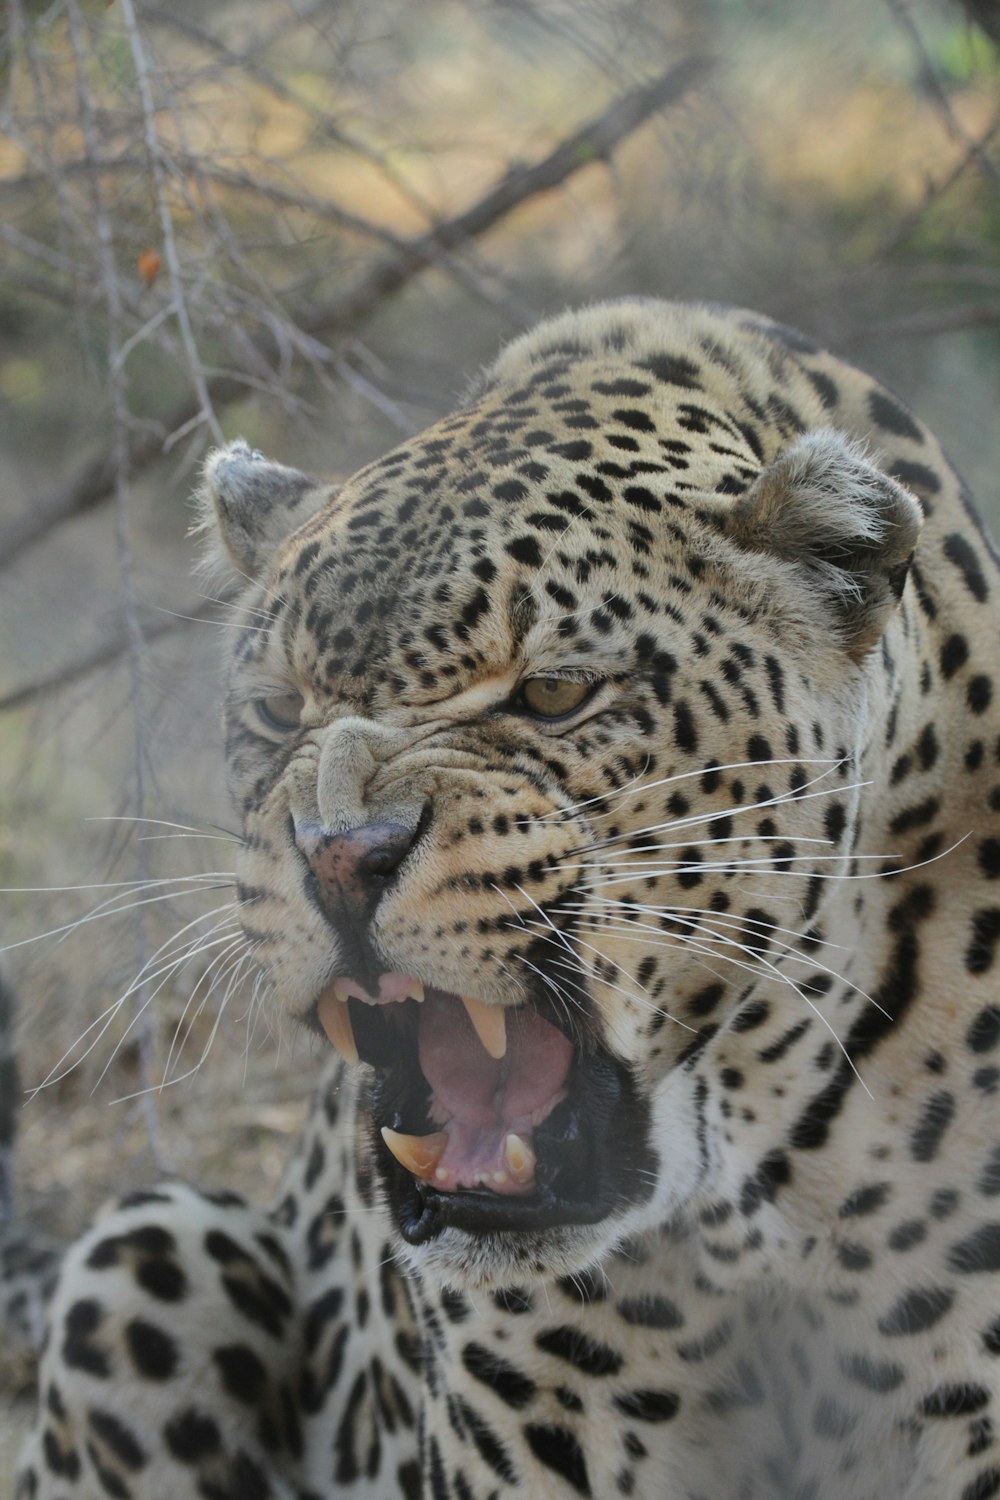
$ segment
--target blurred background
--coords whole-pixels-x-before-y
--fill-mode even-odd
[[[627,292],[747,304],[801,327],[891,384],[936,430],[996,522],[1000,362],[1000,13],[989,0],[572,0],[125,0],[7,0],[0,86],[0,754],[0,937],[19,996],[23,1084],[37,1091],[21,1111],[21,1204],[57,1229],[74,1228],[102,1195],[168,1168],[265,1193],[293,1137],[317,1061],[307,1040],[273,1033],[218,926],[232,848],[218,731],[219,666],[234,612],[192,577],[189,492],[207,446],[238,435],[297,467],[346,473],[444,413],[501,342],[552,309]]]

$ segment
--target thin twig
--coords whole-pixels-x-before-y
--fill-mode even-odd
[[[114,507],[116,548],[120,578],[122,611],[130,685],[136,813],[141,817],[147,814],[147,780],[146,769],[148,726],[145,704],[144,665],[146,646],[138,615],[134,584],[134,565],[128,534],[128,520],[131,502],[127,416],[128,408],[122,347],[123,311],[113,229],[103,195],[100,175],[96,170],[90,178],[98,261],[107,314],[107,355],[112,417],[112,457],[114,473]],[[90,59],[77,0],[67,0],[67,20],[76,69],[76,81],[85,150],[95,163],[100,159],[95,106],[88,82]],[[137,998],[136,1032],[143,1082],[151,1087],[155,1034],[149,1011],[141,991]],[[158,1171],[165,1170],[157,1110],[151,1093],[145,1094],[143,1112],[151,1151]],[[137,913],[134,926],[137,964],[141,973],[147,958],[146,913]],[[138,846],[135,875],[140,881],[148,878],[146,847]],[[132,0],[122,0],[123,10]]]
[[[928,337],[975,328],[1000,327],[1000,302],[988,303],[973,303],[904,315],[883,320],[868,319],[856,336],[867,341],[874,337],[886,340],[903,337]],[[848,334],[844,344],[851,342]]]
[[[994,184],[1000,185],[1000,169],[985,152],[980,143],[970,136],[954,111],[949,97],[938,76],[934,63],[905,0],[886,0],[888,8],[900,27],[907,35],[916,53],[921,68],[921,80],[934,101],[948,134],[963,147],[969,157]]]
[[[147,751],[147,717],[145,713],[144,675],[145,642],[136,607],[135,574],[127,529],[130,508],[129,443],[127,436],[127,403],[121,345],[123,314],[114,237],[97,170],[90,177],[100,279],[108,317],[108,381],[111,392],[111,447],[114,476],[115,547],[121,583],[121,604],[129,679],[136,809],[140,816],[145,810],[145,758]],[[76,70],[76,88],[85,151],[95,164],[99,158],[96,112],[87,79],[90,57],[77,0],[67,0],[66,17]],[[154,1026],[139,994],[136,1026],[142,1082],[148,1087],[153,1079]],[[143,1095],[149,1101],[142,1111],[153,1160],[160,1172],[165,1169],[160,1142],[159,1119],[152,1095]],[[135,913],[136,962],[141,973],[147,953],[144,913]],[[136,854],[136,878],[147,879],[147,854],[141,845]]]
[[[117,633],[44,677],[37,677],[0,697],[0,714],[24,709],[91,674],[120,660],[129,650],[128,638],[122,633]],[[171,618],[164,620],[157,620],[142,627],[146,647],[153,641],[186,627],[189,622],[206,622],[212,619],[215,603],[205,603],[191,609],[184,619]]]
[[[533,167],[513,166],[476,203],[384,257],[348,291],[292,317],[301,331],[312,337],[338,341],[352,331],[388,297],[405,287],[429,266],[440,265],[443,254],[459,252],[526,203],[559,186],[594,161],[606,161],[623,140],[664,107],[678,102],[706,75],[707,60],[695,57],[682,61],[649,82],[618,97],[602,113],[565,139]],[[31,546],[57,526],[102,504],[114,488],[113,456],[105,450],[92,458],[56,492],[38,500],[32,512],[0,531],[0,568],[11,565]],[[131,465],[133,475],[149,467],[163,452],[163,441],[148,433],[132,446]],[[218,406],[224,405],[244,390],[238,375],[205,381],[208,396]],[[168,431],[176,431],[196,419],[203,406],[200,396],[180,402],[164,420]]]
[[[218,444],[223,438],[212,404],[188,309],[179,254],[167,195],[163,153],[156,127],[156,111],[148,63],[132,0],[118,0],[136,74],[145,144],[152,173],[163,251],[171,286],[174,309],[187,359],[188,373],[198,399],[201,418]]]
[[[398,193],[428,221],[433,217],[432,205],[413,189],[384,156],[334,123],[329,114],[260,61],[256,54],[262,49],[259,39],[239,53],[189,18],[175,14],[158,6],[148,6],[144,12],[148,18],[179,32],[237,71],[240,78],[251,77],[268,89],[275,98],[291,104],[310,118],[321,137],[368,162],[378,170]]]
[[[986,129],[975,139],[976,152],[967,151],[942,179],[929,181],[920,203],[908,212],[886,240],[879,246],[872,258],[874,261],[893,254],[905,241],[924,217],[932,205],[944,197],[966,172],[970,165],[977,160],[1000,132],[1000,111],[998,111]]]

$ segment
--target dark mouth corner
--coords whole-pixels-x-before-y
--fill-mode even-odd
[[[414,1174],[398,1161],[383,1139],[382,1128],[421,1138],[440,1128],[431,1115],[431,1088],[421,1068],[418,1035],[428,1011],[410,999],[401,1004],[375,1007],[351,999],[350,1014],[360,1058],[373,1069],[370,1102],[373,1146],[393,1216],[402,1239],[411,1246],[427,1245],[451,1227],[480,1238],[494,1235],[525,1236],[560,1227],[598,1223],[616,1210],[650,1197],[656,1160],[649,1143],[649,1114],[630,1070],[589,1036],[569,1035],[565,1017],[555,1017],[544,1002],[510,1011],[515,1029],[518,1015],[556,1026],[572,1044],[572,1057],[560,1099],[533,1129],[534,1181],[521,1193],[494,1191],[488,1186],[453,1186],[445,1190]],[[458,998],[428,990],[428,1000],[452,1003]]]

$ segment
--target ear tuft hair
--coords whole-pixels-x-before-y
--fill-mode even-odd
[[[774,555],[800,567],[834,612],[834,624],[851,655],[861,657],[876,643],[900,599],[923,519],[919,503],[910,492],[875,466],[863,446],[830,429],[820,429],[798,438],[770,465],[726,515],[725,532],[743,548]]]
[[[207,573],[230,575],[234,572],[251,581],[268,568],[280,543],[326,503],[335,489],[297,470],[271,461],[240,439],[208,454],[202,473],[201,483],[194,497],[197,514],[190,533],[206,541],[202,565]]]

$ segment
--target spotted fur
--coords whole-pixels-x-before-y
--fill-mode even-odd
[[[574,1049],[565,1127],[538,1125],[539,1155],[572,1153],[590,1197],[563,1176],[549,1217],[483,1191],[452,1195],[414,1184],[381,1142],[408,1034],[390,1006],[350,1006],[359,1045],[375,1069],[331,1070],[276,1205],[267,1214],[171,1185],[118,1208],[71,1251],[52,1309],[39,1415],[18,1497],[417,1497],[454,1500],[674,1495],[690,1500],[986,1500],[1000,1493],[1000,1125],[1000,900],[1000,715],[995,699],[997,561],[960,483],[929,431],[881,386],[789,330],[744,312],[629,301],[557,317],[509,346],[455,414],[335,488],[230,445],[207,465],[202,518],[218,562],[248,577],[226,711],[229,776],[245,830],[238,866],[245,929],[280,1012],[315,1024],[332,980],[397,974],[561,1027]],[[548,720],[529,707],[524,683],[539,679],[587,684],[578,707]],[[380,857],[363,880],[342,874],[363,833]]]
[[[47,1300],[53,1290],[60,1250],[56,1242],[23,1222],[15,1181],[17,1125],[22,1095],[15,1037],[16,1004],[13,989],[5,973],[0,969],[0,1352],[4,1356],[5,1378],[16,1385],[22,1365],[29,1365],[31,1354],[41,1340]]]

